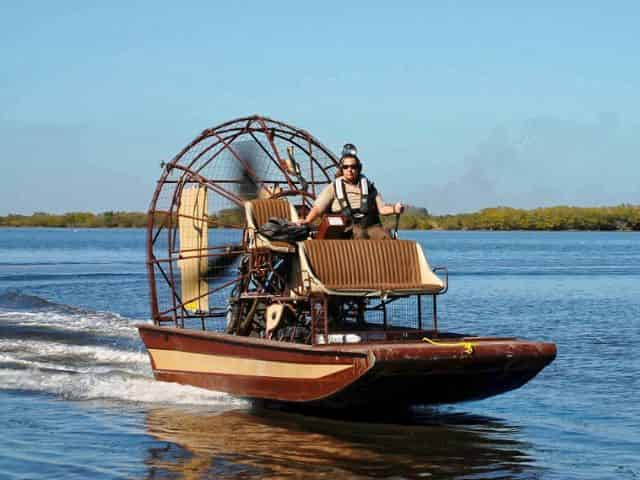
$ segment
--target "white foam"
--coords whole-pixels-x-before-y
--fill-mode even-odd
[[[133,377],[120,374],[103,375],[99,374],[79,374],[63,372],[47,372],[34,368],[29,370],[0,370],[0,388],[36,391],[48,393],[72,400],[95,400],[104,399],[131,402],[183,405],[228,405],[233,406],[246,404],[246,402],[223,392],[218,392],[201,389],[194,387],[156,381],[150,375],[146,378],[141,376]]]
[[[225,393],[157,381],[153,378],[149,358],[141,343],[138,351],[119,348],[117,344],[109,345],[81,345],[54,340],[27,337],[18,339],[12,338],[0,338],[0,362],[7,364],[7,368],[0,369],[0,389],[12,389],[43,392],[74,400],[92,400],[105,399],[119,401],[182,405],[234,406],[247,403]],[[138,333],[131,321],[112,313],[76,311],[0,311],[0,322],[17,326],[53,328],[63,331],[82,331],[100,340],[102,336],[126,338],[127,345],[132,345],[127,339],[138,339]]]
[[[48,341],[29,340],[0,339],[0,352],[12,352],[18,355],[22,358],[36,354],[40,357],[84,357],[83,360],[99,363],[148,363],[148,357],[145,351],[127,351],[101,346],[89,346],[47,342]]]
[[[10,348],[6,348],[7,341],[0,339],[0,362],[19,365],[23,366],[28,373],[37,370],[45,370],[90,375],[108,374],[115,372],[135,376],[151,376],[150,364],[146,352],[136,352],[116,350],[103,347],[78,346],[59,344],[48,344],[44,342],[20,341],[12,343]]]
[[[0,319],[8,321],[12,324],[20,326],[42,326],[53,327],[66,330],[71,330],[93,332],[100,333],[104,335],[131,337],[137,337],[137,330],[131,321],[123,318],[116,314],[100,312],[92,312],[64,313],[53,311],[31,312],[9,311],[0,312]]]

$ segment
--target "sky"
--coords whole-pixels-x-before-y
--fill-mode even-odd
[[[611,1],[519,2],[506,1],[342,2],[262,2],[10,1],[0,1],[0,215],[15,213],[125,210],[146,211],[160,172],[160,162],[169,160],[203,130],[237,117],[260,114],[303,128],[337,153],[345,142],[357,144],[366,171],[388,202],[403,201],[438,214],[465,212],[496,206],[528,208],[556,205],[593,206],[640,202],[640,53],[640,3]]]

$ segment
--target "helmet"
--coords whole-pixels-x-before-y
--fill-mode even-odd
[[[341,159],[345,157],[350,156],[355,158],[358,159],[357,153],[358,153],[356,146],[350,143],[348,143],[344,145],[342,150]]]

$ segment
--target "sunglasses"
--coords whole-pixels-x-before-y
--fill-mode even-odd
[[[359,168],[360,167],[356,164],[345,164],[347,165],[343,165],[342,168],[344,170],[350,169],[354,170],[358,170]]]

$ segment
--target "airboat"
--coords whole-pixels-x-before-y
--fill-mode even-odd
[[[161,165],[162,172],[150,204],[147,231],[147,263],[152,323],[137,326],[157,380],[191,385],[254,400],[324,408],[403,407],[476,400],[514,390],[529,381],[556,357],[556,346],[552,343],[444,332],[438,324],[438,298],[449,289],[447,268],[431,267],[419,242],[397,239],[397,226],[392,241],[345,239],[345,218],[329,214],[304,237],[292,242],[267,236],[263,226],[274,219],[294,223],[309,211],[317,194],[335,179],[339,160],[329,149],[304,130],[256,114],[206,129],[169,162]]]

